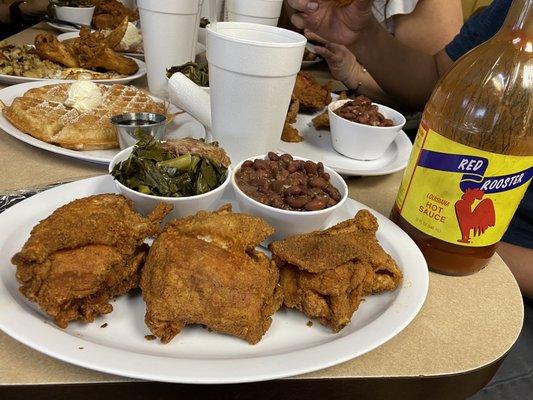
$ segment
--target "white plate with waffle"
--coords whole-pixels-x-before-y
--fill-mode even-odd
[[[108,164],[112,159],[120,150],[119,147],[105,150],[88,150],[84,151],[71,149],[62,147],[44,141],[25,133],[16,127],[6,118],[3,112],[0,115],[0,128],[8,134],[28,144],[54,153],[82,160],[99,163]],[[167,124],[167,137],[172,138],[179,138],[189,136],[202,139],[205,135],[205,129],[201,124],[188,114],[184,113],[176,116],[171,123]],[[43,81],[26,83],[12,86],[0,90],[0,101],[7,106],[11,105],[16,97],[22,97],[28,90],[41,87],[47,85],[61,83],[73,83],[70,81],[59,81]],[[170,103],[168,106],[168,113],[174,113],[180,111]],[[157,102],[164,102],[163,100],[150,96],[151,99]],[[53,110],[43,110],[43,114],[53,112]],[[63,115],[58,115],[57,120]]]
[[[133,59],[137,64],[139,68],[138,71],[134,74],[127,76],[105,79],[90,79],[91,81],[96,82],[110,84],[118,83],[119,84],[125,84],[142,77],[147,74],[146,64],[141,60],[137,59],[133,57],[128,57]],[[56,79],[44,78],[36,78],[19,76],[0,74],[0,82],[10,84],[15,84],[31,82],[47,81],[48,83]]]

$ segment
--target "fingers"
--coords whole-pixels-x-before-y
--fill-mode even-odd
[[[335,61],[335,54],[329,50],[325,47],[319,46],[315,46],[315,50],[316,54],[320,55],[320,56],[328,61]]]
[[[297,14],[293,14],[290,19],[292,24],[297,28],[300,29],[304,29],[305,25],[306,27],[305,21],[301,14],[295,13]]]
[[[326,47],[334,53],[341,54],[345,53],[345,52],[349,51],[345,46],[340,44],[334,43],[328,43],[327,42]]]
[[[327,41],[317,34],[307,29],[304,30],[304,35],[306,36],[308,40],[316,42],[325,44],[328,43]]]
[[[310,13],[315,12],[318,8],[319,6],[317,1],[315,0],[288,0],[288,4],[297,11]]]

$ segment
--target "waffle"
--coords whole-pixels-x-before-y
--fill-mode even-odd
[[[115,85],[110,86],[98,85],[102,93],[104,99],[102,104],[90,112],[81,112],[63,104],[68,97],[69,84],[60,84],[48,85],[28,90],[22,97],[17,97],[10,106],[4,107],[3,114],[16,128],[40,140],[74,150],[89,150],[108,149],[118,147],[118,142],[114,128],[110,122],[111,116],[127,112],[153,112],[166,115],[166,104],[156,102],[140,90],[131,86]]]

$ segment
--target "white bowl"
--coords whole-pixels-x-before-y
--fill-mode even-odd
[[[333,112],[351,99],[335,101],[329,104],[328,108],[332,145],[336,151],[350,158],[360,160],[374,160],[382,156],[390,145],[400,133],[406,122],[405,116],[389,107],[374,103],[373,104],[378,106],[379,112],[394,122],[394,126],[388,127],[381,127],[362,124],[348,120],[337,115]]]
[[[115,179],[115,185],[119,193],[132,200],[134,204],[134,209],[143,215],[147,215],[159,203],[164,202],[174,206],[172,212],[165,218],[165,222],[174,218],[181,218],[193,215],[199,211],[203,210],[212,211],[218,209],[220,205],[220,200],[231,179],[232,173],[231,167],[228,167],[226,180],[217,188],[207,193],[193,196],[176,198],[172,197],[163,197],[144,194],[127,187]],[[127,159],[130,155],[134,147],[133,146],[119,152],[112,160],[109,166],[109,172],[110,174],[116,164]]]
[[[84,25],[91,25],[93,14],[96,7],[77,7],[59,6],[55,6],[55,15],[58,19]]]
[[[332,207],[317,211],[295,211],[285,210],[269,206],[251,198],[242,191],[238,186],[235,179],[236,174],[240,169],[243,163],[248,160],[263,159],[267,159],[266,155],[259,155],[243,161],[236,166],[233,172],[231,180],[233,188],[239,208],[240,212],[258,216],[266,220],[271,226],[275,228],[275,233],[269,238],[268,242],[275,240],[280,240],[292,235],[311,232],[325,228],[333,214],[344,204],[348,197],[348,188],[346,183],[342,177],[336,172],[324,165],[324,169],[330,176],[330,183],[340,191],[342,197],[340,201]],[[309,159],[293,156],[293,159],[306,161]]]

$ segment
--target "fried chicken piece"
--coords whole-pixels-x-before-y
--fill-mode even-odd
[[[301,142],[305,139],[300,135],[298,130],[288,123],[285,123],[283,129],[281,137],[281,140],[285,142],[296,143]]]
[[[138,10],[131,10],[118,1],[114,0],[92,0],[92,2],[95,6],[95,10],[93,15],[92,24],[98,29],[113,29],[120,25],[120,24],[126,16],[130,22],[138,20],[139,16]]]
[[[286,142],[300,142],[305,139],[299,135],[299,131],[291,125],[296,122],[299,109],[300,105],[299,100],[292,96],[291,100],[282,132],[281,139]]]
[[[329,114],[327,110],[312,119],[312,123],[316,130],[329,130],[330,128]],[[338,101],[339,100],[343,100],[348,99],[348,97],[346,91],[344,91],[340,93]]]
[[[402,281],[402,273],[393,259],[382,248],[376,238],[376,234],[378,226],[376,218],[367,210],[360,210],[354,218],[343,222],[325,230],[290,237],[282,241],[272,242],[269,247],[273,255],[274,260],[280,269],[282,287],[286,306],[300,310],[310,317],[315,317],[336,332],[348,324],[359,303],[361,295],[381,292],[387,290],[394,290]]]
[[[135,73],[138,69],[138,65],[133,59],[125,57],[116,53],[112,48],[115,47],[112,37],[110,41],[108,37],[99,32],[92,32],[88,29],[84,30],[80,30],[80,34],[77,54],[80,65],[85,68],[101,68],[107,70],[115,71],[121,74],[128,75]]]
[[[292,124],[296,122],[298,113],[299,112],[300,104],[299,100],[296,97],[292,96],[288,111],[287,113],[285,122],[289,124]]]
[[[157,206],[148,217],[144,218],[133,210],[131,202],[122,196],[111,194],[104,194],[79,199],[59,208],[33,228],[29,238],[20,252],[13,256],[12,261],[17,267],[16,277],[20,284],[20,292],[30,300],[36,302],[43,311],[52,317],[57,325],[65,329],[72,319],[92,322],[97,315],[109,313],[113,310],[109,300],[138,286],[140,271],[148,249],[143,243],[145,239],[158,233],[160,222],[172,207],[164,203]]]
[[[202,139],[196,139],[189,137],[178,139],[169,139],[164,142],[163,147],[167,150],[171,151],[176,157],[181,155],[188,154],[194,155],[214,161],[216,164],[221,165],[227,168],[231,165],[231,160],[223,148],[207,143]]]
[[[313,77],[309,73],[303,72],[299,72],[297,76],[295,85],[293,91],[293,95],[299,102],[300,111],[318,111],[322,109],[331,102],[331,90],[332,82],[330,81],[323,86],[319,85]]]
[[[318,55],[317,54],[310,51],[309,49],[305,48],[304,50],[303,61],[315,61],[318,57]]]
[[[121,23],[108,34],[104,36],[105,43],[109,48],[114,49],[119,45],[125,34],[128,26],[128,17],[124,17]]]
[[[125,75],[131,75],[138,71],[138,64],[132,59],[117,54],[111,49],[103,44],[93,47],[88,46],[82,42],[80,45],[80,52],[79,56],[80,64],[83,68],[100,68],[117,72],[117,73]]]
[[[35,40],[35,44],[36,50],[40,57],[53,61],[71,68],[78,68],[80,67],[90,69],[101,68],[105,70],[112,71],[125,75],[131,75],[138,71],[138,64],[133,60],[115,53],[110,46],[114,46],[115,37],[110,38],[99,32],[91,32],[90,28],[86,27],[82,27],[79,38],[74,39],[64,43],[59,42],[52,34],[47,33],[38,35]]]
[[[311,318],[315,318],[322,324],[331,328],[334,332],[338,332],[349,323],[353,314],[358,308],[364,293],[364,289],[372,279],[372,270],[368,264],[361,264],[349,262],[335,268],[330,269],[318,274],[300,270],[293,265],[284,262],[275,256],[276,263],[280,269],[280,283],[283,294],[283,302],[286,307],[299,310]]]
[[[75,54],[70,52],[68,47],[61,43],[55,36],[50,33],[44,33],[37,35],[34,42],[36,51],[41,58],[49,60],[71,68],[81,67]]]
[[[141,286],[147,307],[145,321],[151,332],[165,343],[170,341],[188,324],[202,324],[213,330],[241,338],[252,344],[257,343],[268,329],[271,323],[271,317],[281,306],[281,293],[278,283],[279,273],[273,262],[264,254],[253,248],[274,232],[272,228],[260,218],[242,214],[231,213],[231,207],[226,207],[216,212],[200,212],[194,216],[174,221],[168,225],[155,241],[149,253],[141,278]]]

